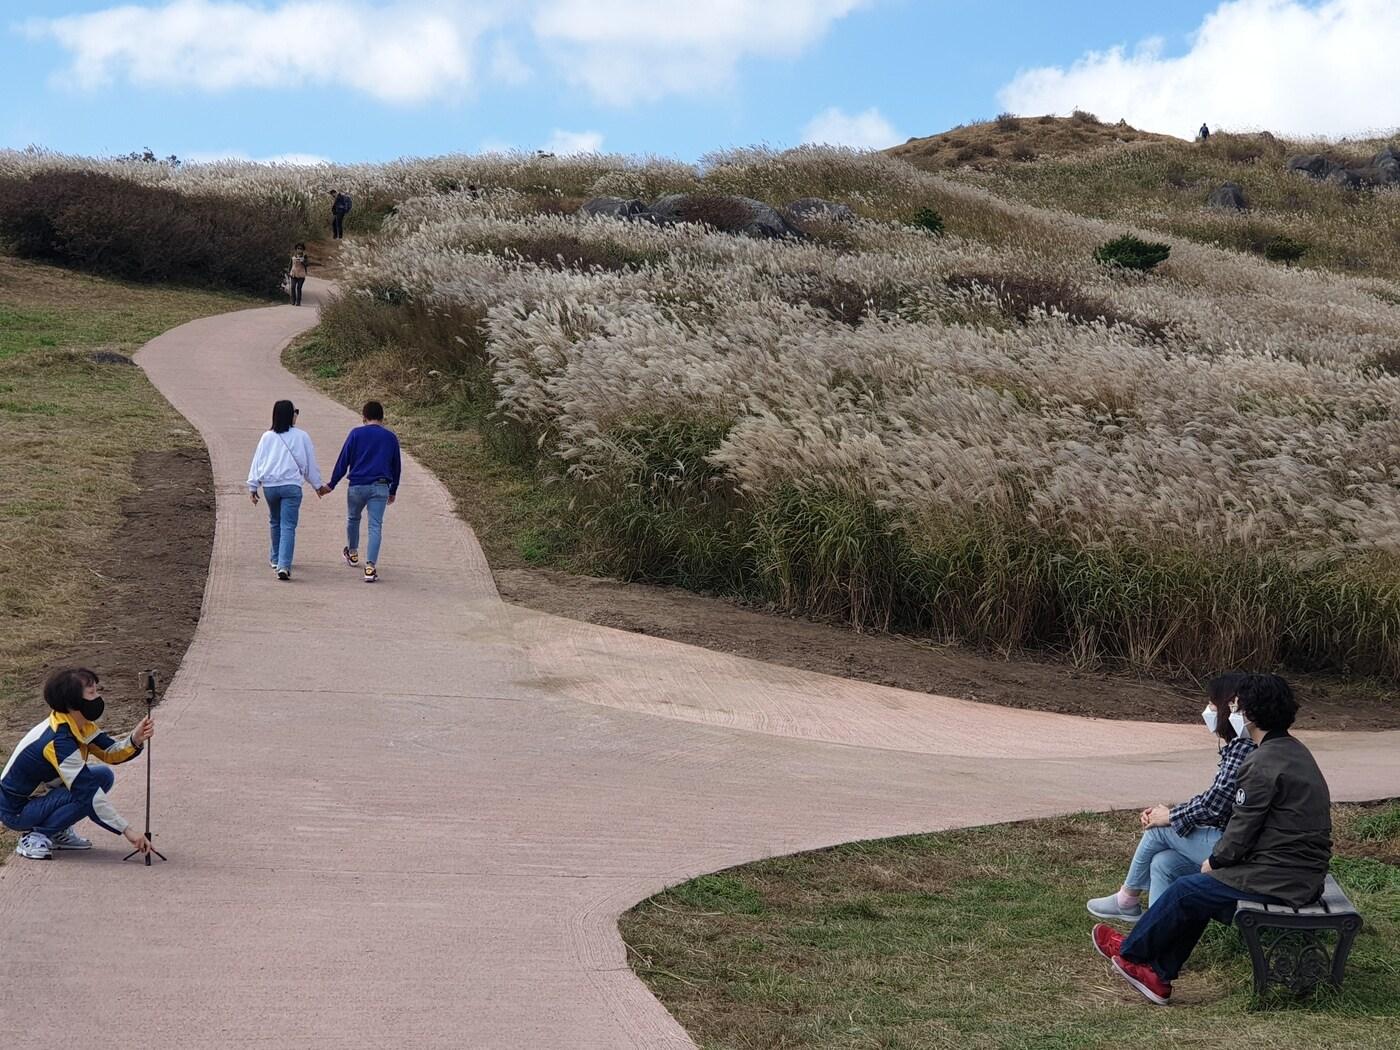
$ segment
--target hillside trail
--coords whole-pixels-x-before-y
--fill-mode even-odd
[[[182,325],[147,344],[137,359],[159,389],[204,435],[217,487],[216,535],[201,620],[191,647],[161,706],[153,754],[156,840],[169,864],[121,864],[124,844],[95,829],[96,849],[43,863],[11,859],[0,868],[0,1044],[34,1050],[71,1045],[74,1024],[99,1025],[104,1046],[130,1047],[681,1048],[694,1044],[630,971],[614,920],[637,900],[681,879],[753,859],[857,839],[1179,799],[1207,784],[1216,760],[1204,728],[1096,720],[987,706],[805,673],[504,605],[480,549],[441,485],[408,457],[398,500],[388,511],[378,585],[342,565],[343,491],[303,502],[293,581],[279,584],[267,567],[265,510],[246,500],[246,466],[276,398],[293,398],[327,468],[356,417],[281,368],[280,349],[317,320],[315,309],[283,306],[227,314]],[[1307,734],[1339,800],[1400,795],[1399,731],[1367,734]],[[139,820],[143,798],[141,762],[118,770],[116,806]],[[309,281],[308,305],[326,292]]]

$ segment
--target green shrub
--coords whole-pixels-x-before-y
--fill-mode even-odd
[[[909,221],[909,225],[939,236],[944,233],[944,222],[942,216],[934,209],[930,207],[925,207],[918,210]]]
[[[278,294],[290,245],[308,234],[299,211],[288,206],[258,204],[229,197],[198,196],[130,182],[98,172],[48,171],[25,178],[0,178],[0,237],[18,256],[141,282],[170,282],[223,287],[269,296]]]
[[[1170,246],[1164,243],[1145,241],[1131,234],[1126,234],[1100,246],[1094,253],[1095,260],[1105,266],[1138,271],[1149,271],[1168,258],[1170,254]]]
[[[1275,262],[1282,262],[1289,266],[1300,259],[1308,251],[1307,246],[1283,235],[1272,237],[1264,246],[1263,253],[1266,259]]]

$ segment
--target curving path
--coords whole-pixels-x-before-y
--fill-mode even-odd
[[[692,1047],[692,1042],[629,971],[614,919],[637,900],[679,879],[748,860],[854,839],[1157,801],[1199,789],[1215,763],[1202,728],[1097,721],[978,705],[771,666],[503,605],[473,535],[438,482],[411,461],[387,523],[381,583],[369,588],[341,564],[343,496],[304,502],[294,582],[280,585],[267,569],[264,513],[242,495],[248,460],[275,398],[293,397],[327,467],[354,416],[281,369],[280,348],[315,321],[315,310],[274,307],[194,321],[151,341],[137,359],[163,393],[205,436],[218,490],[216,537],[200,628],[162,707],[155,756],[158,843],[173,859],[150,869],[119,863],[123,850],[99,831],[98,849],[45,864],[9,861],[0,873],[0,1045],[42,1050],[97,1036],[111,1047],[439,1047],[516,1050]],[[1400,795],[1399,733],[1308,734],[1340,800]],[[140,815],[140,766],[120,775],[115,800],[130,816]]]

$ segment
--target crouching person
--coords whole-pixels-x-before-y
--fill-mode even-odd
[[[1237,701],[1247,732],[1258,746],[1241,764],[1231,818],[1199,872],[1173,881],[1126,938],[1105,923],[1093,927],[1094,948],[1110,959],[1117,973],[1153,1003],[1168,1005],[1174,980],[1212,919],[1230,925],[1238,902],[1243,900],[1302,907],[1314,902],[1322,892],[1331,856],[1330,790],[1309,749],[1288,733],[1298,709],[1290,686],[1275,674],[1250,674],[1237,685]]]
[[[92,843],[75,832],[74,825],[86,817],[114,834],[123,835],[135,850],[145,854],[151,846],[147,839],[116,812],[108,796],[116,778],[108,765],[123,763],[137,756],[155,731],[149,715],[141,720],[132,732],[117,740],[97,727],[104,708],[97,674],[81,668],[56,671],[44,684],[44,698],[52,713],[27,733],[14,750],[0,775],[0,823],[22,834],[15,853],[27,859],[50,859],[55,850],[86,850]]]

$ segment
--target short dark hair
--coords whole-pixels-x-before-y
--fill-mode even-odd
[[[1298,707],[1293,691],[1285,679],[1275,674],[1248,674],[1239,684],[1237,694],[1240,710],[1248,721],[1266,732],[1288,729],[1294,723]]]
[[[77,708],[83,699],[84,690],[89,685],[98,685],[100,680],[96,673],[86,668],[65,668],[53,672],[47,679],[43,688],[45,702],[54,711],[64,713],[69,712]]]
[[[296,412],[293,401],[283,399],[274,403],[272,417],[272,431],[279,433],[285,433],[291,428]]]
[[[297,242],[294,246],[294,248],[299,249],[304,249],[306,245],[302,242]]]
[[[1206,688],[1207,700],[1215,706],[1217,713],[1216,734],[1227,743],[1235,739],[1237,735],[1233,726],[1229,720],[1229,704],[1237,696],[1239,685],[1247,675],[1241,672],[1228,672],[1216,676],[1209,681]]]
[[[382,421],[384,417],[384,410],[382,404],[376,400],[370,400],[365,403],[362,409],[362,417],[367,420]]]

